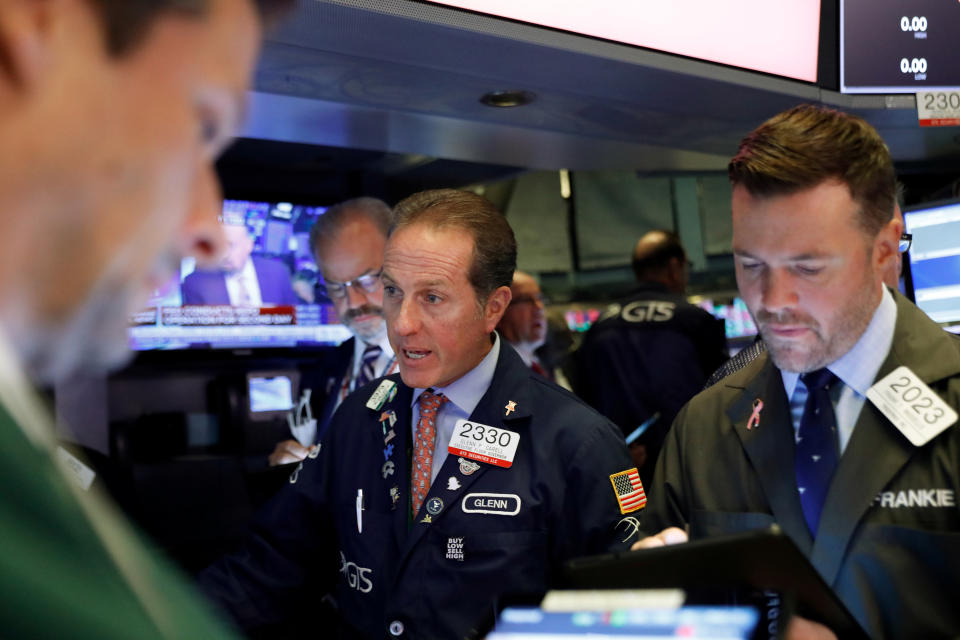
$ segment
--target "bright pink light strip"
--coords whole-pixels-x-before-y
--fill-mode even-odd
[[[436,3],[657,50],[810,82],[816,82],[820,9],[820,0],[444,0],[430,0]]]

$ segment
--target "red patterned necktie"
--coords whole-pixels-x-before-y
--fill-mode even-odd
[[[435,394],[430,390],[425,390],[419,397],[420,410],[416,433],[413,465],[411,479],[412,515],[416,517],[428,493],[430,487],[433,455],[436,438],[436,418],[438,410],[448,399],[441,394]]]

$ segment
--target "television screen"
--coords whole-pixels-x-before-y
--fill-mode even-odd
[[[709,299],[703,299],[699,301],[698,305],[718,318],[724,320],[725,330],[727,340],[754,336],[759,332],[742,298],[737,297],[727,304],[716,303]]]
[[[309,247],[309,229],[326,208],[275,202],[224,200],[221,220],[228,243],[226,256],[216,264],[198,264],[191,258],[183,261],[178,275],[154,293],[146,308],[133,315],[129,332],[130,345],[133,350],[208,348],[237,348],[335,345],[349,337],[349,331],[339,323],[333,304],[323,295],[322,280]]]
[[[960,50],[956,45],[956,33],[960,20],[960,3],[937,0],[840,0],[840,90],[846,93],[911,93],[960,87]]]
[[[908,253],[910,275],[916,304],[935,321],[941,323],[960,323],[960,199],[912,206],[903,208],[906,232],[912,234],[912,244]]]
[[[820,0],[741,0],[735,3],[706,0],[673,0],[669,2],[624,2],[617,0],[595,0],[587,2],[544,0],[430,0],[435,3],[594,37],[809,82],[816,82],[820,20]]]

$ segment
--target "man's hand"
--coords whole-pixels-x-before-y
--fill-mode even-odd
[[[275,466],[302,461],[312,451],[313,447],[308,448],[304,447],[298,442],[294,440],[287,440],[277,444],[273,452],[269,455],[268,460],[270,466]]]
[[[788,624],[785,636],[786,640],[837,640],[837,636],[828,628],[821,624],[798,616],[793,616]]]
[[[669,527],[654,535],[640,540],[632,545],[631,550],[643,549],[664,546],[672,544],[683,543],[688,541],[688,537],[685,531],[676,527]]]

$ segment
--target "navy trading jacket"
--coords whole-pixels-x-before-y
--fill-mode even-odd
[[[339,611],[349,628],[346,637],[462,638],[491,617],[496,598],[506,593],[540,593],[556,582],[565,560],[630,544],[637,530],[636,512],[623,514],[612,477],[633,467],[618,428],[570,394],[532,372],[510,348],[501,351],[491,384],[471,416],[471,421],[517,433],[520,439],[511,467],[505,468],[448,455],[415,522],[410,522],[409,503],[412,392],[396,374],[385,379],[395,383],[397,394],[375,411],[365,406],[376,388],[388,383],[377,380],[348,397],[337,412],[316,458],[306,460],[289,485],[261,514],[246,549],[209,567],[200,579],[206,591],[249,629],[283,618],[286,606],[317,571],[332,579]],[[623,493],[624,475],[615,478]]]

